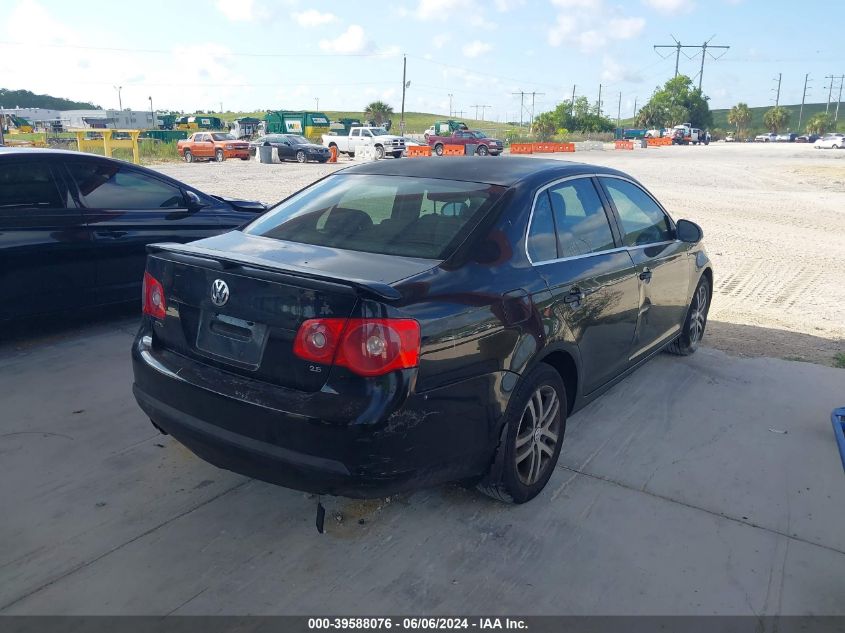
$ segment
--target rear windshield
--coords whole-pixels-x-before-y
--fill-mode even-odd
[[[245,228],[245,233],[289,241],[367,252],[432,259],[446,259],[501,196],[506,188],[480,183],[392,176],[360,175],[334,175],[286,200]]]

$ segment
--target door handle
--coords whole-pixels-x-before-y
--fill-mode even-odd
[[[648,269],[644,269],[639,275],[639,279],[648,282],[651,280],[652,276],[652,271]]]
[[[579,303],[583,300],[584,294],[579,288],[575,287],[570,290],[564,297],[564,303],[568,304]]]

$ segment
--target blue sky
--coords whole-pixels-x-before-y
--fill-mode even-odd
[[[519,98],[510,93],[534,91],[537,114],[571,95],[573,83],[577,93],[595,101],[602,82],[604,111],[615,117],[621,91],[623,117],[631,114],[635,97],[640,104],[674,72],[674,51],[655,52],[652,44],[671,44],[673,35],[685,44],[699,44],[715,35],[711,43],[732,46],[720,60],[706,58],[703,87],[713,107],[728,107],[739,101],[764,106],[774,102],[775,77],[782,72],[781,104],[800,102],[805,72],[811,75],[808,103],[827,100],[826,75],[845,73],[845,2],[737,0],[405,0],[381,2],[322,2],[295,0],[124,1],[0,0],[4,17],[0,32],[0,87],[26,89],[118,107],[116,86],[122,86],[123,106],[147,110],[150,96],[156,108],[250,110],[317,107],[324,110],[358,110],[374,99],[385,100],[400,110],[403,53],[407,55],[409,86],[405,110],[448,113],[450,92],[454,110],[475,116],[475,105],[486,105],[486,119],[519,119]],[[691,59],[681,55],[681,72],[697,77],[701,54]]]

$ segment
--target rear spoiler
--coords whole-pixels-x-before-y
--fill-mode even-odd
[[[170,243],[147,244],[147,253],[151,254],[162,253],[172,253],[207,259],[212,259],[223,264],[226,268],[248,266],[253,268],[298,278],[311,280],[327,284],[347,286],[378,299],[393,301],[401,299],[403,294],[389,284],[376,281],[357,279],[334,274],[329,275],[305,268],[286,264],[281,266],[258,257],[242,254],[233,255],[229,253],[190,244]]]

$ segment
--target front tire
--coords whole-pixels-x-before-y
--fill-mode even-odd
[[[219,149],[215,151],[215,158],[216,162],[222,162],[225,160],[225,156],[223,150]]]
[[[301,163],[305,163],[307,161],[307,157],[305,151],[301,150],[298,150],[296,154],[296,158],[297,162]]]
[[[375,154],[377,159],[380,160],[384,158],[385,156],[385,151],[383,147],[379,145],[378,144],[375,148]]]
[[[189,150],[185,150],[184,153],[184,159],[187,163],[191,163],[194,161],[194,157],[191,151]]]
[[[480,145],[477,149],[477,154],[480,156],[487,156],[489,153],[487,146],[483,145]]]
[[[402,152],[400,151],[396,152],[394,152],[393,151],[392,156],[397,159],[402,157]]]
[[[502,502],[521,504],[533,499],[544,488],[552,474],[559,458],[565,430],[567,398],[564,384],[558,372],[549,365],[542,363],[526,375],[515,393],[506,413],[504,440],[490,473],[476,486],[480,491]]]
[[[442,156],[443,154],[444,148],[443,150],[443,145],[439,143],[435,145],[434,150],[435,154],[438,156]]]
[[[668,352],[677,355],[685,356],[694,353],[697,349],[704,335],[711,296],[710,291],[710,282],[706,276],[702,276],[693,295],[680,336],[667,347]]]

